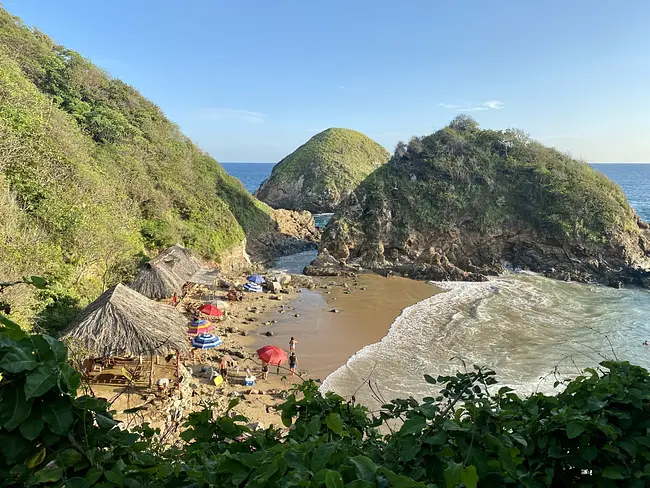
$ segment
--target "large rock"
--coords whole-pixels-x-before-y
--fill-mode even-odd
[[[272,207],[294,210],[306,210],[313,213],[333,212],[339,203],[350,194],[366,176],[388,161],[389,153],[380,145],[361,133],[347,129],[330,128],[316,135],[275,166],[271,175],[261,186],[255,196]]]
[[[439,280],[480,280],[503,271],[506,263],[559,279],[648,286],[650,282],[650,232],[647,224],[639,219],[618,186],[593,168],[528,138],[519,131],[480,130],[474,121],[462,115],[443,129],[429,136],[412,139],[408,146],[400,143],[391,161],[370,175],[340,207],[323,235],[319,257],[308,270],[319,273],[356,265],[383,272],[389,271],[416,278]]]

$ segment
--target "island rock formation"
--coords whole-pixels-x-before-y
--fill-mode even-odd
[[[616,287],[628,284],[650,287],[650,234],[647,224],[638,217],[617,185],[590,166],[532,140],[519,130],[481,130],[471,118],[459,115],[449,126],[426,137],[412,138],[408,145],[400,143],[389,163],[373,173],[344,201],[323,233],[319,258],[305,271],[312,274],[337,274],[357,268],[365,268],[384,273],[398,273],[420,279],[482,281],[505,270],[507,266],[529,270],[555,278],[582,282],[595,281]]]
[[[316,135],[277,164],[268,179],[264,181],[255,196],[272,207],[291,210],[304,210],[314,213],[324,213],[333,212],[339,203],[349,195],[365,177],[387,162],[390,156],[384,148],[363,134],[349,129],[331,128]]]

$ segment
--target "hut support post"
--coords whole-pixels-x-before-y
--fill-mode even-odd
[[[177,351],[176,354],[176,375],[177,383],[180,391],[180,351]]]
[[[150,360],[150,364],[149,383],[149,389],[153,389],[154,369],[154,361],[158,362],[157,361],[157,355],[154,360],[154,356],[151,356]]]

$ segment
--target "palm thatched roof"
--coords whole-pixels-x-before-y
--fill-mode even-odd
[[[178,245],[173,245],[144,265],[130,286],[135,290],[145,296],[152,299],[162,299],[172,297],[174,293],[180,294],[183,286],[190,278],[202,268],[203,263],[189,250]]]
[[[77,339],[96,357],[167,355],[176,351],[187,352],[189,348],[187,340],[187,319],[173,307],[150,300],[137,292],[120,283],[105,292],[82,312],[62,335],[63,339]]]

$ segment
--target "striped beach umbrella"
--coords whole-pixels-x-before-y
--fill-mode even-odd
[[[190,325],[188,329],[188,333],[193,335],[210,332],[215,326],[211,323],[206,320],[201,320],[199,321],[193,321],[191,325]]]
[[[265,283],[265,279],[260,275],[259,274],[255,274],[255,275],[248,276],[247,281],[253,283],[260,285],[264,283]]]
[[[248,291],[249,292],[254,292],[259,293],[263,291],[262,287],[258,284],[256,284],[252,282],[248,282],[243,286],[244,290]]]
[[[192,347],[199,349],[208,349],[217,347],[223,344],[222,339],[218,336],[211,334],[202,333],[198,335],[192,339]]]

